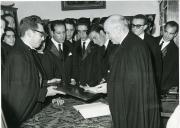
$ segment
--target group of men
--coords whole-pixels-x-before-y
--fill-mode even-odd
[[[178,32],[178,24],[173,21],[167,22],[163,36],[156,39],[145,32],[147,25],[147,18],[143,15],[137,15],[133,17],[130,29],[126,18],[120,15],[112,15],[106,20],[103,26],[96,24],[90,27],[90,25],[84,18],[80,18],[75,26],[72,20],[56,20],[51,22],[49,38],[44,39],[47,36],[42,25],[41,19],[35,15],[23,18],[20,23],[20,30],[21,36],[16,40],[16,44],[6,61],[2,76],[2,108],[9,127],[17,127],[24,121],[39,111],[46,97],[66,93],[56,90],[56,86],[52,86],[49,83],[59,82],[66,85],[71,84],[75,86],[83,85],[85,90],[92,90],[97,93],[107,93],[114,128],[156,128],[160,127],[159,97],[161,90],[166,91],[172,86],[178,85],[178,49],[173,40],[176,36]],[[75,28],[77,32],[77,41],[73,40]]]

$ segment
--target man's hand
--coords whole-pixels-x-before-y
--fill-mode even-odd
[[[47,87],[47,92],[46,97],[49,96],[53,96],[57,94],[61,94],[65,95],[65,93],[61,91],[57,90],[56,91],[57,86],[51,86]]]
[[[100,83],[101,84],[105,83],[105,81],[106,81],[103,77]]]
[[[107,93],[107,83],[103,83],[101,84],[100,84],[96,86],[98,94],[99,93]]]
[[[75,79],[71,79],[71,83],[69,84],[73,85],[76,85],[76,83]]]
[[[62,80],[58,78],[54,78],[52,79],[47,81],[48,84],[55,83],[60,83],[61,81]]]
[[[107,83],[102,83],[104,84],[100,84],[94,87],[89,87],[88,85],[83,87],[82,85],[81,88],[82,88],[86,91],[92,93],[96,93],[94,94],[99,93],[107,93]]]

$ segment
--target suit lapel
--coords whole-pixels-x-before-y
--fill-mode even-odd
[[[63,58],[63,54],[60,54],[58,50],[54,44],[52,41],[49,49],[55,56],[61,60]]]
[[[58,57],[59,56],[60,56],[58,49],[56,48],[54,44],[52,44],[50,50],[50,51]]]

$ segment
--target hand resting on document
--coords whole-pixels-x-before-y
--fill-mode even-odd
[[[48,86],[47,88],[47,92],[46,97],[49,96],[53,96],[57,94],[61,94],[65,95],[65,92],[64,92],[57,90],[56,91],[57,86]],[[48,80],[47,83],[48,84],[50,85],[53,84],[51,85],[56,84],[61,82],[61,79],[55,78],[50,80]]]
[[[62,80],[58,78],[54,78],[52,79],[47,81],[47,84],[58,83],[62,82],[60,81]]]
[[[47,88],[47,92],[46,97],[49,96],[53,96],[57,94],[61,94],[65,95],[67,93],[57,90],[56,91],[57,86],[50,86],[48,87]]]
[[[107,83],[104,83],[100,84],[94,87],[91,87],[87,85],[88,86],[81,86],[84,90],[91,93],[96,93],[94,94],[99,93],[107,93]]]

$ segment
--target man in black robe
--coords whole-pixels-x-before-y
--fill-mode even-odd
[[[119,45],[112,57],[110,62],[111,64],[110,72],[110,76],[108,84],[103,84],[96,86],[95,92],[107,92],[108,96],[110,109],[112,117],[113,123],[113,128],[159,128],[160,120],[160,115],[157,95],[156,88],[151,61],[150,53],[147,47],[141,39],[129,31],[128,24],[126,20],[123,16],[117,15],[113,15],[108,18],[105,22],[104,27],[107,35],[114,44],[119,44]]]
[[[2,75],[2,108],[9,128],[15,128],[19,126],[22,122],[36,113],[41,109],[41,106],[47,96],[51,96],[55,95],[59,93],[63,94],[62,92],[55,90],[56,86],[44,86],[45,83],[42,82],[41,70],[34,57],[35,48],[38,48],[44,38],[44,31],[41,19],[37,16],[29,16],[21,20],[20,25],[21,38],[17,40],[16,44],[14,48],[11,53],[10,53]]]
[[[141,14],[137,14],[139,15],[135,15],[132,19],[131,24],[131,28],[132,32],[138,36],[142,39],[149,49],[151,56],[152,64],[155,78],[156,84],[158,91],[159,93],[160,91],[161,80],[162,68],[162,64],[161,51],[158,44],[156,42],[154,37],[150,35],[148,35],[145,31],[147,27],[147,20],[146,16],[145,16]]]

